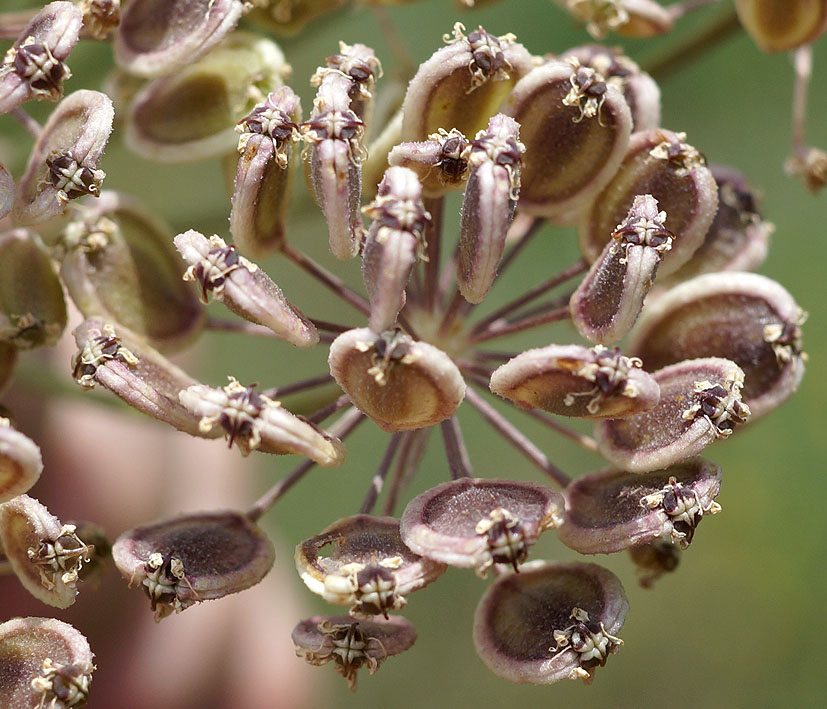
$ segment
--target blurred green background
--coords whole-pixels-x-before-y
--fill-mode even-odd
[[[320,705],[342,707],[415,707],[575,705],[582,707],[729,707],[816,706],[825,696],[824,590],[827,535],[824,411],[827,404],[825,246],[827,239],[827,195],[813,196],[782,171],[789,150],[792,68],[788,55],[763,55],[743,32],[737,32],[663,79],[663,126],[681,132],[713,162],[737,165],[763,193],[763,214],[777,226],[768,260],[759,270],[785,285],[811,317],[805,328],[805,346],[810,358],[802,389],[783,408],[707,451],[723,467],[722,514],[705,522],[677,572],[646,592],[637,586],[633,568],[624,555],[596,559],[621,576],[632,606],[621,634],[626,644],[588,687],[570,681],[547,687],[514,686],[490,674],[475,654],[470,634],[474,608],[488,582],[452,569],[435,585],[411,597],[405,614],[417,627],[420,639],[408,654],[389,660],[375,677],[362,676],[354,695],[330,667],[316,670],[328,698]],[[458,18],[469,27],[482,24],[494,34],[513,33],[534,53],[558,52],[591,39],[549,0],[508,0],[471,12],[458,12],[451,0],[431,0],[387,9],[408,51],[417,63],[435,51]],[[117,129],[101,166],[108,172],[106,186],[136,193],[164,215],[176,232],[189,228],[226,235],[229,201],[219,163],[161,167],[141,160],[124,149]],[[337,518],[357,512],[386,437],[366,424],[347,442],[351,454],[342,469],[314,471],[266,520],[292,543],[312,535]],[[335,52],[339,39],[371,45],[386,67],[378,92],[402,91],[388,37],[368,8],[354,6],[310,26],[299,36],[279,41],[294,69],[293,83],[308,113],[313,94],[307,79],[325,56]],[[200,342],[201,378],[219,385],[226,373],[270,387],[325,370],[326,348],[300,355],[279,342],[213,334]],[[496,288],[495,300],[548,277],[578,257],[572,231],[549,228],[520,258]],[[484,426],[467,405],[459,413],[477,475],[540,480],[538,473]],[[333,301],[293,267],[275,258],[264,265],[292,301],[310,315],[362,326],[359,315]],[[313,202],[298,181],[289,238],[358,287],[361,281],[358,263],[339,264],[326,254],[326,234]],[[573,477],[602,466],[600,460],[559,439],[518,412],[511,418]],[[808,143],[827,149],[827,41],[815,46]],[[730,5],[685,18],[667,38],[618,42],[642,65],[657,59]],[[83,42],[69,61],[75,76],[68,88],[97,86],[111,61],[107,46]],[[438,435],[434,435],[420,474],[405,499],[448,477]],[[20,171],[28,140],[9,117],[0,122],[8,167]],[[291,469],[295,460],[253,457],[245,463],[262,471],[262,488]],[[531,558],[574,559],[578,556],[557,542],[552,532],[534,550]],[[516,345],[576,341],[575,333],[561,325]],[[310,597],[296,577],[296,590],[317,613],[334,612],[322,600]],[[49,108],[37,105],[35,115],[44,116]]]

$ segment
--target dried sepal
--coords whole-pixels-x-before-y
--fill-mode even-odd
[[[199,602],[216,599],[250,588],[260,582],[269,571],[274,561],[275,553],[271,542],[258,526],[241,513],[233,511],[218,511],[185,515],[132,529],[121,535],[112,547],[113,559],[123,577],[143,590],[149,599],[157,622],[173,613],[178,613]]]
[[[812,193],[818,193],[827,183],[827,152],[816,147],[807,147],[798,152],[786,161],[784,167],[787,174],[800,178]]]
[[[632,120],[628,105],[620,92],[606,83],[602,75],[572,57],[568,62],[552,61],[539,66],[519,81],[504,103],[502,110],[519,122],[526,149],[523,167],[523,188],[520,195],[520,209],[528,213],[566,222],[611,179],[624,157],[632,130]]]
[[[39,447],[28,437],[11,426],[9,419],[0,416],[0,504],[28,491],[39,478],[43,468],[42,456]]]
[[[694,458],[665,469],[641,474],[609,469],[589,474],[571,483],[565,490],[565,518],[557,533],[561,541],[574,550],[584,554],[613,553],[629,548],[655,544],[662,539],[684,550],[691,544],[697,526],[703,517],[720,512],[720,506],[714,500],[720,490],[721,470],[717,464],[702,458]]]
[[[80,386],[88,390],[100,384],[134,408],[191,435],[205,437],[217,437],[218,433],[208,436],[199,429],[199,417],[189,412],[178,400],[179,391],[198,383],[150,346],[121,326],[116,327],[94,318],[83,322],[73,332],[78,349],[72,360],[73,377]]]
[[[319,86],[327,73],[333,71],[339,72],[351,80],[349,95],[351,100],[350,107],[359,119],[367,126],[370,122],[373,94],[376,82],[382,75],[381,63],[371,48],[359,43],[352,45],[339,41],[339,53],[327,57],[325,67],[319,67],[311,78],[311,86]]]
[[[131,150],[145,159],[168,163],[186,163],[226,155],[234,150],[236,143],[235,125],[246,115],[271,91],[283,83],[283,77],[290,72],[281,49],[269,39],[237,30],[196,62],[172,74],[154,79],[142,87],[133,97],[125,113],[125,143]]]
[[[644,301],[653,283],[662,259],[671,248],[675,235],[665,227],[666,213],[658,210],[657,201],[650,195],[638,195],[626,218],[612,233],[612,238],[574,293],[569,304],[573,323],[581,335],[592,342],[602,344],[617,342],[629,332],[643,308]]]
[[[456,23],[452,34],[444,38],[449,45],[440,49],[421,65],[409,84],[403,104],[403,118],[402,137],[404,141],[423,141],[442,128],[455,128],[467,136],[485,128],[489,118],[519,79],[530,71],[533,65],[531,56],[513,35],[494,36],[480,27],[466,35],[462,24]]]
[[[144,76],[154,76],[170,73],[197,60],[233,30],[241,17],[245,3],[241,0],[130,0],[123,12],[119,29],[114,42],[115,59],[120,66],[133,74]]]
[[[703,156],[693,147],[685,142],[685,134],[660,129],[635,133],[631,138],[626,155],[617,172],[601,193],[596,196],[582,217],[579,227],[579,239],[581,250],[589,262],[594,262],[602,252],[615,227],[624,220],[637,195],[650,194],[669,217],[669,227],[676,237],[659,267],[660,277],[673,273],[689,259],[702,243],[716,212],[718,203],[716,184]]]
[[[736,425],[744,423],[750,414],[750,408],[741,400],[745,374],[734,362],[721,358],[710,357],[679,362],[656,371],[652,375],[660,388],[660,399],[657,405],[648,411],[627,418],[599,422],[594,431],[601,454],[613,464],[625,470],[638,473],[661,469],[696,455],[716,439],[729,437]]]
[[[710,169],[718,187],[718,210],[702,244],[695,252],[690,260],[670,278],[678,283],[705,272],[724,271],[751,271],[758,267],[766,258],[769,240],[775,229],[773,224],[762,219],[757,205],[758,195],[741,173],[730,167],[713,164]]]
[[[373,220],[368,231],[362,251],[363,275],[370,300],[369,328],[375,332],[381,332],[394,326],[399,312],[405,304],[405,289],[414,265],[425,249],[425,229],[431,218],[422,201],[421,186],[415,172],[404,167],[389,167],[379,187],[377,198],[362,210]]]
[[[804,374],[806,355],[803,351],[801,327],[807,317],[787,290],[773,280],[757,274],[734,272],[720,272],[702,275],[674,287],[645,310],[631,336],[628,349],[653,369],[686,359],[702,357],[724,357],[737,363],[745,373],[743,397],[755,416],[762,416],[778,406],[795,392]]]
[[[118,27],[121,21],[121,0],[73,0],[83,13],[83,24],[81,30],[81,36],[101,40],[110,39]]]
[[[350,690],[356,690],[357,671],[365,666],[372,676],[387,657],[403,652],[413,645],[417,637],[414,627],[402,616],[394,616],[387,619],[356,620],[348,616],[315,616],[299,622],[292,632],[292,638],[297,655],[313,666],[321,666],[333,660],[336,671],[347,681]]]
[[[407,167],[416,173],[421,183],[423,194],[428,197],[438,197],[460,188],[468,177],[469,171],[468,157],[471,147],[466,137],[457,129],[447,130],[440,128],[438,132],[430,135],[427,140],[418,142],[403,142],[395,145],[388,155],[387,161],[390,165]]]
[[[613,573],[595,564],[532,562],[525,565],[521,574],[507,574],[498,578],[484,594],[476,610],[474,626],[474,643],[479,656],[492,672],[514,683],[548,684],[564,679],[582,679],[589,683],[597,667],[605,665],[608,656],[617,651],[622,642],[616,635],[624,621],[628,605],[622,585]]]
[[[165,351],[175,350],[188,343],[200,332],[205,320],[205,313],[193,291],[182,280],[184,269],[170,239],[171,229],[143,204],[123,193],[104,192],[98,201],[74,211],[72,220],[64,228],[56,251],[61,260],[61,275],[72,299],[86,318],[94,317],[117,323],[146,338],[151,345]]]
[[[63,290],[50,255],[37,234],[27,229],[17,229],[0,235],[0,342],[6,342],[20,349],[55,345],[65,327],[67,316]]]
[[[823,0],[735,0],[735,6],[740,22],[758,46],[764,51],[773,52],[789,50],[814,41],[824,30],[827,25],[827,2]]]
[[[48,4],[37,13],[5,55],[0,66],[0,114],[8,113],[30,98],[57,101],[63,96],[63,81],[71,77],[71,73],[65,61],[77,42],[83,18],[81,10],[70,2],[53,2]]]
[[[238,150],[240,154],[235,177],[230,218],[230,230],[235,244],[245,252],[255,257],[265,256],[279,249],[285,240],[287,210],[294,172],[291,168],[292,144],[300,139],[298,124],[302,118],[299,97],[288,86],[281,86],[274,91],[235,127],[240,136]]]
[[[297,309],[288,302],[279,288],[258,266],[239,255],[234,246],[228,245],[216,234],[208,238],[193,229],[175,236],[174,244],[188,266],[183,280],[193,281],[198,285],[202,301],[207,302],[211,297],[222,302],[228,309],[251,322],[267,327],[280,337],[298,347],[311,347],[318,342],[318,333],[314,325]]]
[[[627,37],[643,38],[664,34],[670,31],[675,21],[667,9],[653,0],[556,0],[563,7],[575,18],[586,25],[587,30],[592,37],[599,40],[605,38],[611,31]]]
[[[590,349],[579,345],[550,345],[543,348],[527,350],[500,367],[491,375],[490,388],[493,393],[510,400],[522,408],[539,408],[552,413],[593,419],[621,418],[645,411],[656,405],[660,397],[659,387],[651,375],[641,369],[641,359],[623,356],[618,349],[612,350],[599,346]]]
[[[622,93],[631,112],[633,131],[653,130],[661,125],[661,93],[657,84],[649,74],[641,70],[637,63],[624,54],[620,48],[593,44],[576,47],[561,54],[557,59],[565,61],[575,57],[581,66],[590,67],[602,76],[607,86],[613,87]]]
[[[487,129],[476,134],[468,153],[469,175],[463,197],[457,264],[457,281],[460,292],[467,301],[476,304],[482,301],[493,283],[504,250],[507,231],[513,219],[521,186],[521,162],[525,147],[519,140],[520,125],[509,116],[498,114],[490,119]]]
[[[97,167],[111,132],[114,113],[113,104],[107,95],[96,91],[80,90],[64,98],[50,116],[31,152],[24,175],[19,180],[13,210],[15,220],[22,224],[35,224],[44,222],[64,212],[69,200],[88,194],[98,196],[105,173]]]
[[[276,454],[301,454],[324,466],[340,465],[346,453],[343,444],[336,438],[326,433],[308,421],[285,410],[279,402],[255,391],[253,387],[246,387],[230,376],[229,384],[221,388],[213,388],[202,385],[192,386],[180,392],[179,399],[183,406],[200,418],[198,429],[207,435],[215,431],[223,434],[231,447],[235,442],[244,457],[254,450]]]
[[[8,709],[38,708],[63,709],[84,706],[87,700],[93,670],[93,654],[85,637],[71,625],[53,618],[26,617],[13,619],[0,624],[0,664],[3,668],[0,678],[0,696]]]
[[[417,554],[409,549],[401,539],[398,519],[360,514],[337,521],[319,534],[297,545],[295,555],[296,567],[302,579],[309,589],[331,603],[350,606],[350,616],[362,618],[383,614],[387,619],[389,611],[398,610],[405,606],[409,594],[430,584],[445,571],[445,565]]]
[[[361,195],[361,165],[365,157],[364,138],[364,123],[351,108],[350,92],[353,82],[349,77],[338,72],[328,72],[321,78],[310,119],[301,126],[303,139],[306,145],[304,154],[309,160],[309,170],[316,200],[324,214],[328,225],[330,250],[338,259],[350,259],[358,253],[364,231],[359,210]]]
[[[73,604],[77,595],[78,574],[84,562],[88,560],[91,548],[77,536],[74,525],[64,525],[37,500],[22,494],[0,505],[0,542],[6,556],[22,585],[34,596],[46,604],[59,608],[66,608]]]
[[[465,396],[465,383],[459,370],[448,355],[428,343],[417,341],[398,330],[391,330],[378,334],[366,328],[345,331],[331,344],[329,359],[330,370],[339,385],[350,397],[354,405],[373,420],[382,429],[389,432],[418,429],[433,425],[453,415]]]
[[[400,531],[405,544],[416,553],[449,565],[475,569],[478,576],[484,577],[494,564],[510,564],[516,572],[528,554],[528,548],[536,542],[542,532],[557,527],[562,523],[563,501],[560,495],[547,487],[534,483],[505,480],[464,478],[437,486],[416,497],[408,504],[401,518]]]

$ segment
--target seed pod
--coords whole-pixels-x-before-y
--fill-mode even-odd
[[[11,566],[21,583],[31,594],[46,604],[59,608],[66,608],[74,603],[77,593],[78,572],[92,550],[77,536],[73,525],[63,525],[38,500],[22,494],[0,505],[0,543]]]
[[[246,17],[253,23],[278,36],[292,36],[300,32],[305,25],[319,17],[344,6],[347,0],[281,0],[274,2],[268,2],[255,5]]]
[[[519,79],[530,71],[533,65],[531,56],[513,35],[493,36],[480,27],[465,36],[463,24],[456,22],[452,34],[443,38],[448,44],[423,63],[410,83],[402,106],[403,116],[402,136],[404,141],[423,141],[441,128],[454,127],[465,135],[474,135],[485,127],[490,117]]]
[[[640,359],[621,356],[619,349],[609,350],[601,346],[590,349],[579,345],[550,345],[543,348],[527,350],[495,370],[491,377],[490,388],[493,393],[508,399],[521,408],[539,408],[552,413],[591,419],[622,418],[651,409],[659,400],[659,389],[652,376],[642,370]]]
[[[119,30],[115,38],[114,49],[116,62],[130,73],[145,76],[156,76],[174,72],[198,59],[234,29],[242,14],[244,7],[242,0],[131,0],[124,10]]]
[[[762,219],[757,206],[757,195],[740,172],[730,167],[712,165],[710,169],[718,187],[719,207],[702,245],[696,250],[691,259],[672,276],[671,280],[678,283],[706,272],[723,271],[752,271],[766,259],[769,239],[775,228],[773,224]]]
[[[666,212],[658,212],[656,200],[649,195],[639,195],[635,200],[626,218],[613,232],[611,241],[605,247],[600,257],[596,260],[570,300],[570,310],[573,323],[581,335],[592,342],[601,344],[617,342],[624,337],[633,326],[643,307],[644,301],[653,283],[662,259],[671,248],[675,235],[665,227]]]
[[[299,544],[296,548],[295,557],[296,567],[302,579],[309,589],[331,603],[351,606],[349,614],[359,619],[381,614],[387,619],[389,611],[401,609],[407,602],[407,595],[430,584],[445,571],[445,565],[414,553],[403,543],[399,530],[399,521],[389,517],[377,517],[361,514],[339,520],[321,533]]]
[[[275,553],[271,542],[258,526],[241,513],[231,510],[185,515],[130,530],[118,537],[112,549],[113,559],[123,577],[129,580],[130,585],[137,585],[148,597],[157,622],[174,612],[178,613],[199,602],[221,598],[254,586],[264,578],[273,565]]]
[[[111,134],[114,110],[111,100],[103,93],[87,90],[79,90],[65,98],[51,114],[32,150],[24,175],[19,181],[13,209],[15,220],[22,224],[38,224],[63,213],[69,200],[88,194],[97,196],[106,173],[96,168]]]
[[[238,254],[234,246],[228,246],[217,234],[208,238],[196,231],[190,230],[174,237],[174,244],[189,267],[185,273],[184,280],[195,281],[199,286],[202,301],[206,303],[210,296],[224,303],[228,309],[251,322],[259,324],[270,329],[278,336],[299,347],[310,347],[318,343],[318,333],[314,325],[297,309],[288,302],[279,288],[258,266]]]
[[[315,616],[299,622],[292,632],[292,638],[297,655],[313,666],[321,666],[332,660],[336,670],[347,682],[350,689],[355,692],[357,680],[357,671],[364,665],[372,676],[386,658],[403,652],[413,645],[417,637],[414,628],[405,618],[398,616],[382,619],[357,621],[348,616]]]
[[[86,703],[93,670],[93,655],[86,638],[72,626],[57,619],[28,617],[13,619],[0,624],[0,662],[5,670],[0,675],[0,695],[8,708],[39,707],[61,708],[81,706]]]
[[[221,389],[200,385],[191,386],[179,394],[180,403],[200,418],[199,429],[208,434],[215,430],[223,432],[231,447],[235,442],[245,457],[253,450],[281,455],[288,454],[301,454],[324,466],[338,465],[344,460],[345,446],[336,438],[326,433],[310,422],[283,409],[281,403],[240,384],[235,378],[229,377],[230,383]]]
[[[595,436],[601,454],[613,464],[625,470],[637,473],[662,469],[698,454],[708,445],[717,439],[728,437],[736,425],[745,422],[751,413],[749,407],[743,403],[741,393],[744,383],[744,372],[733,362],[725,359],[711,357],[683,361],[656,371],[652,375],[660,388],[660,401],[655,407],[646,412],[622,419],[602,421],[595,426]]]
[[[374,50],[362,44],[349,45],[340,40],[339,45],[339,53],[327,57],[325,67],[319,67],[311,78],[311,86],[320,86],[325,75],[332,71],[338,72],[345,75],[352,82],[348,93],[350,100],[350,108],[363,123],[367,127],[370,123],[373,101],[373,93],[377,79],[382,76],[381,64],[375,55]]]
[[[661,93],[657,84],[649,74],[641,70],[637,63],[622,53],[622,49],[607,47],[600,45],[586,45],[566,51],[558,59],[565,62],[574,57],[583,66],[592,68],[603,77],[606,84],[621,92],[631,112],[633,131],[640,131],[658,128],[661,123]]]
[[[563,499],[559,494],[548,488],[534,483],[503,480],[463,478],[437,486],[413,499],[402,514],[400,529],[403,541],[414,552],[443,563],[464,568],[474,568],[478,576],[483,577],[494,564],[510,564],[516,572],[528,554],[528,547],[536,543],[541,533],[562,524]]]
[[[735,6],[741,23],[758,46],[766,52],[773,52],[789,50],[814,41],[824,30],[827,25],[827,0],[735,0]]]
[[[170,75],[151,80],[135,95],[127,111],[124,139],[128,147],[143,158],[166,163],[181,163],[205,160],[231,153],[236,145],[235,124],[253,109],[258,100],[281,84],[288,69],[282,52],[274,42],[258,36],[239,31],[233,33],[200,60]]]
[[[241,135],[238,145],[239,156],[235,178],[230,219],[230,230],[234,243],[246,253],[259,258],[278,250],[285,241],[287,209],[295,171],[291,168],[292,143],[300,139],[297,123],[301,121],[301,108],[298,96],[286,85],[274,91],[235,127]]]
[[[324,74],[315,99],[310,120],[302,125],[302,134],[306,144],[305,155],[309,156],[310,174],[316,200],[325,215],[329,231],[330,250],[338,259],[350,259],[358,253],[364,231],[359,210],[361,195],[361,165],[365,155],[363,142],[364,124],[351,109],[349,93],[353,83],[348,77],[336,72]]]
[[[43,469],[42,457],[39,447],[29,438],[13,428],[7,418],[0,417],[0,504],[26,492],[37,482]]]
[[[521,155],[526,149],[519,140],[519,124],[507,116],[499,114],[490,119],[487,131],[480,131],[472,142],[468,157],[470,173],[463,197],[457,266],[457,281],[460,292],[468,302],[476,304],[482,301],[493,283],[504,250],[507,231],[513,219],[521,184]]]
[[[338,336],[331,345],[329,359],[330,370],[339,385],[350,397],[354,405],[378,424],[383,431],[392,432],[418,429],[433,425],[453,415],[465,396],[465,383],[457,367],[445,353],[428,343],[415,341],[400,331],[388,331],[378,334],[364,328],[350,330]]]
[[[755,416],[762,416],[775,408],[792,395],[803,377],[806,355],[802,350],[801,326],[807,317],[788,292],[776,282],[758,274],[731,272],[721,272],[699,276],[672,289],[646,309],[631,337],[629,349],[653,369],[686,359],[700,357],[724,357],[737,363],[745,373],[744,399]]]
[[[0,221],[11,211],[14,198],[14,180],[3,164],[0,162]]]
[[[425,229],[430,217],[422,202],[420,184],[414,171],[401,167],[390,167],[386,172],[378,191],[378,197],[362,211],[373,219],[362,252],[364,281],[369,295],[371,312],[369,323],[370,329],[378,333],[393,327],[399,312],[405,304],[405,289],[416,260],[423,253],[425,245]]]
[[[469,171],[468,157],[470,150],[470,143],[462,133],[454,128],[449,131],[441,129],[436,133],[430,135],[426,141],[416,142],[403,142],[395,146],[388,155],[387,161],[390,165],[407,167],[415,172],[422,186],[422,193],[428,197],[438,197],[460,188],[468,177]]]
[[[663,538],[685,550],[691,543],[697,526],[703,517],[720,512],[720,507],[714,500],[720,490],[721,472],[719,465],[700,458],[694,458],[666,469],[640,474],[610,469],[588,474],[570,484],[563,493],[566,501],[565,519],[558,531],[560,541],[582,554],[612,553],[637,546],[652,544]]]
[[[684,142],[685,134],[660,129],[635,133],[631,138],[626,156],[617,172],[601,193],[596,196],[583,215],[579,228],[580,251],[593,263],[604,249],[608,237],[624,219],[637,195],[650,194],[669,217],[670,230],[677,236],[659,268],[660,277],[673,273],[688,260],[702,243],[716,212],[718,201],[715,181],[702,155],[694,148]]]
[[[631,133],[632,123],[631,113],[621,93],[606,83],[602,75],[572,58],[568,63],[552,61],[538,67],[519,82],[503,104],[503,110],[519,122],[523,141],[526,147],[522,176],[524,185],[520,195],[520,209],[529,213],[567,223],[611,179],[624,157]]]
[[[57,102],[63,96],[63,81],[72,75],[65,61],[78,40],[83,16],[81,11],[72,2],[52,2],[41,9],[26,27],[10,49],[6,53],[0,66],[0,114],[8,113],[30,98]]]
[[[67,315],[63,292],[55,268],[47,251],[40,239],[35,233],[25,229],[17,229],[0,235],[0,342],[6,342],[20,349],[55,345],[65,327]]]
[[[627,37],[644,38],[668,33],[672,28],[674,21],[668,10],[653,0],[557,0],[558,4],[564,7],[574,17],[585,24],[588,32],[596,39],[601,40],[611,31]]]
[[[73,333],[79,349],[72,359],[73,373],[76,382],[85,389],[90,389],[99,384],[112,392],[131,406],[148,415],[194,436],[217,437],[219,432],[208,435],[199,429],[199,417],[190,412],[178,402],[178,392],[198,383],[155,350],[120,326],[116,329],[96,318],[82,322]]]
[[[624,642],[614,635],[623,624],[628,606],[622,585],[613,573],[595,564],[533,562],[525,565],[521,573],[501,575],[487,590],[476,609],[474,625],[474,642],[478,655],[493,673],[512,682],[538,684],[548,684],[564,679],[582,679],[589,683],[597,666],[604,666],[609,655],[615,653]]]
[[[104,192],[96,203],[75,212],[73,220],[64,228],[58,250],[62,257],[61,274],[72,299],[86,318],[94,317],[116,322],[148,340],[151,345],[165,351],[173,351],[190,342],[200,332],[205,320],[205,314],[194,292],[182,280],[184,268],[170,240],[171,229],[154,214],[134,199],[122,193]]]

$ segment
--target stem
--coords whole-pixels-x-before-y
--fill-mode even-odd
[[[570,312],[567,304],[554,309],[547,313],[543,313],[522,319],[503,325],[493,324],[488,328],[471,336],[471,341],[475,343],[482,342],[527,330],[545,324],[564,320],[570,317]]]
[[[706,6],[719,2],[721,0],[682,0],[667,7],[667,9],[673,20],[680,19],[691,12]]]
[[[329,404],[323,407],[307,417],[307,420],[314,424],[319,424],[333,414],[349,405],[351,401],[348,395],[344,394]]]
[[[537,467],[551,478],[561,488],[567,487],[571,480],[565,473],[552,463],[548,459],[537,446],[470,387],[466,391],[466,399],[492,427]],[[473,377],[471,381],[476,385],[481,386]]]
[[[328,372],[320,375],[280,387],[274,387],[262,392],[263,395],[272,399],[326,384],[332,381],[332,377]]]
[[[321,331],[336,334],[340,334],[352,328],[348,326],[314,318],[310,318],[311,321],[316,328]]]
[[[366,315],[370,316],[370,307],[368,301],[350,288],[340,279],[325,269],[309,257],[286,243],[282,248],[282,253],[295,264],[315,278],[341,298]]]
[[[441,427],[447,458],[451,472],[453,481],[462,477],[472,477],[473,473],[469,455],[461,431],[458,419],[455,415],[441,422]]]
[[[473,329],[474,333],[484,330],[493,323],[532,301],[565,282],[587,271],[589,266],[585,259],[581,259],[576,262],[551,278],[529,290],[523,295],[502,307],[476,324]]]
[[[0,16],[0,40],[4,40],[11,39],[16,40],[38,12],[41,8],[36,8],[3,13]]]
[[[665,53],[645,67],[645,70],[659,82],[671,73],[680,69],[686,64],[705,54],[715,45],[722,42],[741,29],[740,22],[734,8],[712,21],[705,26],[695,35],[682,42],[671,44]]]
[[[794,54],[794,63],[795,77],[792,112],[792,149],[793,155],[800,155],[806,151],[806,143],[805,130],[808,93],[812,72],[812,45],[805,45],[797,49]]]
[[[598,447],[596,442],[592,437],[578,432],[560,423],[546,412],[534,410],[519,410],[534,418],[550,428],[573,441],[585,449],[594,453],[598,453]]]
[[[383,509],[383,515],[393,515],[399,496],[418,466],[425,451],[426,445],[431,428],[426,428],[405,433],[401,451],[396,463],[390,487],[384,502]]]
[[[388,42],[395,59],[399,66],[399,72],[405,77],[413,76],[415,64],[402,38],[388,12],[383,6],[371,6],[371,8],[383,34]]]
[[[22,108],[18,107],[12,110],[12,114],[22,125],[33,138],[38,139],[42,132],[42,127],[35,119],[29,116]]]
[[[546,221],[542,218],[527,216],[519,213],[510,226],[505,242],[514,244],[504,256],[498,268],[498,279],[503,273],[509,267],[516,257],[528,244],[531,240],[539,231]]]
[[[428,260],[425,264],[424,296],[426,309],[430,312],[434,311],[437,299],[439,284],[439,271],[444,208],[444,197],[428,198],[424,200],[425,207],[430,214],[432,218],[426,230],[427,256]]]
[[[392,436],[377,470],[373,477],[368,491],[360,509],[360,513],[365,514],[371,514],[375,505],[378,496],[381,492],[386,477],[393,459],[398,449],[403,437],[403,433],[395,433]]]
[[[305,460],[284,478],[269,489],[248,510],[246,515],[251,521],[255,522],[265,513],[294,485],[310,470],[318,464],[314,460]],[[331,429],[332,433],[342,439],[349,435],[365,417],[359,410],[354,407],[344,414]]]

